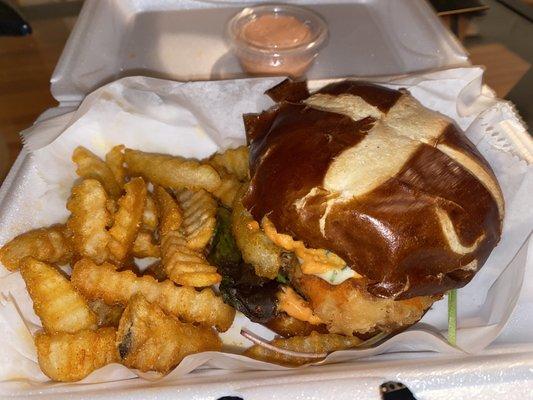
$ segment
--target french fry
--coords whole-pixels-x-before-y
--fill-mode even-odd
[[[313,332],[308,336],[296,336],[289,338],[281,338],[275,339],[269,343],[277,348],[304,353],[325,353],[352,348],[360,344],[362,340],[356,337],[333,334],[324,334]],[[254,345],[245,351],[244,355],[259,360],[282,365],[292,366],[296,366],[318,361],[318,358],[298,357],[278,352],[259,345]]]
[[[128,262],[124,264],[118,266],[114,264],[115,270],[121,272],[125,271],[129,271],[133,273],[137,276],[142,276],[142,272],[138,266],[132,261],[128,259]]]
[[[17,236],[0,248],[0,261],[8,270],[13,271],[18,269],[21,261],[26,257],[31,256],[40,261],[57,264],[65,264],[69,263],[73,255],[73,251],[69,233],[65,225],[54,225],[47,228],[42,228],[29,231]]]
[[[106,208],[108,212],[109,212],[111,216],[115,214],[117,212],[118,208],[118,204],[116,200],[111,198],[108,198],[106,202]]]
[[[155,371],[165,374],[178,364],[188,355],[206,351],[216,351],[221,349],[221,341],[216,332],[210,327],[197,326],[187,323],[182,323],[167,315],[157,305],[149,303],[142,295],[134,295],[122,315],[117,333],[117,346],[121,362],[126,366],[144,371]]]
[[[192,192],[182,193],[182,200],[190,214],[184,218],[180,215],[180,208],[174,200],[166,190],[158,186],[155,190],[156,198],[159,205],[161,222],[160,227],[162,262],[169,279],[181,285],[199,287],[211,286],[221,281],[221,277],[217,272],[216,267],[209,265],[204,256],[197,250],[190,248],[190,241],[184,238],[180,229],[187,223],[190,228],[188,239],[192,237],[194,245],[200,243],[197,239],[203,235],[206,228],[210,231],[209,221],[202,225],[202,219],[207,208],[204,204],[210,205],[210,195],[203,190],[199,196]],[[208,200],[204,196],[209,196]]]
[[[246,189],[244,186],[237,195],[232,213],[232,227],[235,240],[242,254],[243,260],[253,266],[255,271],[256,275],[270,279],[274,279],[283,263],[283,249],[275,245],[265,234],[242,203],[241,198]]]
[[[168,279],[168,274],[167,276],[165,268],[164,266],[160,260],[157,261],[151,264],[144,270],[143,275],[146,275],[151,276],[157,280],[158,282],[162,282]]]
[[[237,177],[238,180],[245,181],[249,179],[249,152],[247,146],[241,146],[235,149],[229,149],[222,153],[218,153],[212,156],[209,160],[209,164],[213,165],[217,171],[221,168],[225,169],[229,173]]]
[[[210,265],[201,253],[188,247],[186,241],[180,233],[176,231],[172,231],[163,236],[161,240],[161,248],[162,262],[165,267],[165,270],[170,280],[180,285],[198,287],[205,287],[220,283],[222,278],[217,272],[217,268]]]
[[[221,178],[221,185],[211,193],[220,200],[223,205],[229,208],[233,208],[233,203],[242,184],[235,176],[228,173],[224,171],[218,171]]]
[[[108,251],[107,247],[109,242],[110,236],[106,228],[111,224],[111,216],[106,206],[108,205],[106,192],[98,180],[90,179],[86,179],[73,188],[71,197],[67,203],[67,207],[71,214],[67,222],[67,226],[73,235],[73,246],[76,252],[83,257],[88,257],[100,263],[107,259],[108,255]]]
[[[143,212],[142,225],[142,229],[154,232],[157,228],[159,219],[158,211],[153,195],[149,192],[147,192],[146,202],[145,207]]]
[[[153,257],[158,258],[160,257],[160,247],[154,241],[152,232],[145,230],[140,230],[133,244],[133,247],[131,252],[134,257],[139,258]]]
[[[113,260],[119,262],[123,261],[133,246],[141,225],[142,217],[145,208],[146,198],[146,186],[142,178],[134,178],[124,185],[125,193],[118,201],[119,210],[115,213],[113,226],[109,230],[110,239],[108,245],[110,255]]]
[[[89,307],[94,313],[97,317],[97,323],[98,327],[117,327],[120,319],[124,310],[124,307],[120,305],[109,305],[104,302],[100,299],[96,299],[88,302]]]
[[[208,163],[214,167],[221,179],[221,185],[211,193],[220,200],[223,205],[232,209],[234,200],[242,184],[241,180],[247,179],[248,173],[248,152],[246,147],[242,147],[247,150],[244,152],[237,149],[231,149],[221,154],[216,154],[210,158]],[[244,160],[243,155],[246,159]]]
[[[113,328],[101,328],[97,330],[85,330],[74,333],[67,333],[63,332],[52,334],[38,333],[35,338],[39,365],[44,373],[50,378],[55,381],[69,382],[81,380],[92,372],[108,364],[118,361],[118,354],[115,343],[117,331]]]
[[[90,151],[83,147],[79,146],[74,151],[72,157],[72,161],[77,164],[77,168],[76,173],[81,177],[85,179],[93,179],[97,180],[102,184],[106,191],[111,197],[116,198],[120,197],[121,192],[121,188],[109,166],[97,156]]]
[[[117,145],[112,148],[105,156],[105,162],[113,174],[115,180],[120,187],[124,186],[126,175],[124,164],[124,153],[125,145]]]
[[[319,333],[327,333],[327,327],[324,325],[314,325],[290,316],[285,313],[280,313],[265,324],[269,329],[284,337],[301,336],[306,336],[315,331]]]
[[[134,242],[132,250],[132,255],[137,258],[156,257],[160,257],[160,251],[159,246],[154,239],[154,234],[158,227],[159,223],[159,212],[153,195],[147,191],[146,194],[146,203],[143,211],[141,227]]]
[[[169,193],[161,186],[155,186],[154,193],[158,210],[160,214],[159,234],[162,236],[172,231],[178,230],[181,226],[183,222],[183,214],[179,206]]]
[[[21,274],[26,284],[27,289],[33,302],[33,307],[46,332],[74,332],[85,329],[96,329],[97,320],[96,316],[91,310],[85,300],[62,274],[56,268],[28,256],[23,260],[20,269]]]
[[[188,248],[200,250],[204,248],[210,240],[214,232],[216,221],[217,203],[211,195],[203,190],[194,191],[186,189],[176,191],[176,199],[183,213],[183,222],[180,227],[181,232],[185,238]]]
[[[209,191],[215,190],[221,183],[220,178],[215,170],[209,165],[202,165],[198,161],[175,156],[161,154],[147,153],[137,150],[125,149],[125,159],[130,175],[139,175],[148,180],[154,184],[174,189],[179,189],[184,187],[192,189],[198,189],[202,188]]]
[[[112,264],[106,263],[99,265],[88,259],[82,259],[75,264],[71,278],[73,285],[87,298],[92,300],[100,298],[108,304],[119,304],[126,305],[132,296],[139,293],[143,295],[149,301],[158,305],[165,312],[181,319],[186,322],[197,322],[205,325],[216,326],[219,331],[226,331],[232,324],[235,314],[234,309],[224,303],[222,298],[218,296],[209,288],[198,291],[191,287],[178,287],[169,280],[160,283],[153,277],[146,275],[139,277],[130,271],[117,272]]]

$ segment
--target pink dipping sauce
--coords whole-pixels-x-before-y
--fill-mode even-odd
[[[294,77],[301,77],[310,66],[327,37],[327,27],[324,21],[315,13],[307,9],[290,5],[277,5],[271,6],[265,5],[245,9],[231,20],[228,25],[228,31],[232,44],[233,49],[243,68],[249,73],[255,75],[288,75]]]
[[[242,29],[241,35],[244,40],[256,46],[261,47],[284,49],[293,47],[309,41],[311,34],[310,28],[294,17],[274,14],[266,14],[248,22]]]

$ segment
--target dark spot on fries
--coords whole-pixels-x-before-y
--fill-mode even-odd
[[[133,334],[132,336],[131,326],[130,326],[123,337],[118,346],[118,349],[121,360],[122,359],[126,358],[130,350],[132,342]]]

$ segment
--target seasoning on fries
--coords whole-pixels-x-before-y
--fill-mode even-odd
[[[220,332],[226,331],[232,324],[235,313],[234,309],[223,302],[222,297],[216,295],[212,288],[205,288],[197,292],[193,287],[183,286],[177,286],[170,280],[159,282],[151,276],[137,276],[131,271],[117,271],[113,264],[105,263],[98,265],[93,261],[88,259],[82,259],[74,265],[71,280],[74,286],[88,299],[101,299],[108,304],[119,304],[126,305],[134,294],[141,294],[149,301],[156,304],[169,314],[177,317],[187,322],[195,322],[211,326],[215,325]]]
[[[129,173],[133,176],[141,176],[151,182],[155,185],[159,185],[173,189],[179,189],[183,188],[198,189],[202,188],[209,191],[215,190],[220,184],[220,178],[217,172],[211,166],[201,164],[195,160],[161,154],[147,153],[137,150],[125,149],[125,161],[128,167]]]
[[[40,228],[26,232],[16,237],[0,248],[0,261],[8,270],[13,271],[18,270],[21,262],[25,257],[31,256],[37,260],[61,265],[69,263],[71,261],[73,254],[72,244],[69,236],[71,234],[65,225],[54,225],[47,228]]]
[[[99,181],[103,186],[110,197],[117,198],[121,195],[121,187],[117,181],[115,175],[109,165],[93,153],[81,146],[75,149],[72,156],[72,161],[77,164],[77,168],[76,172],[82,179],[94,179]],[[116,156],[110,156],[111,160]]]
[[[316,357],[312,357],[312,355],[319,354],[324,354],[339,350],[343,350],[355,347],[363,341],[356,336],[344,336],[330,333],[323,334],[314,332],[307,336],[295,336],[288,338],[278,338],[270,342],[274,349],[257,344],[246,350],[244,354],[252,358],[273,363],[291,366],[303,365],[307,363],[319,361]],[[294,352],[301,353],[300,355],[294,354]],[[284,350],[289,350],[289,352],[284,352]]]
[[[205,203],[210,201],[203,196],[187,195],[184,202],[187,206],[186,210],[194,210],[184,218],[181,214],[180,208],[168,192],[160,187],[156,187],[156,198],[161,210],[161,228],[160,232],[161,244],[161,260],[167,275],[173,282],[185,286],[202,287],[211,286],[220,282],[222,277],[217,273],[216,267],[209,265],[198,246],[203,245],[205,235],[211,239],[214,224],[208,221],[211,217],[204,212],[206,208]],[[185,231],[187,238],[181,233],[184,223],[188,224],[189,231]],[[209,197],[205,191],[201,193]],[[188,201],[197,199],[201,201]],[[216,204],[214,204],[215,209],[216,213]]]
[[[96,330],[84,330],[73,333],[62,332],[53,334],[43,333],[37,333],[35,340],[39,365],[44,373],[53,380],[65,382],[81,380],[95,370],[113,362],[118,362],[118,352],[116,348],[116,329],[107,327]]]
[[[195,190],[182,189],[176,192],[176,198],[183,215],[183,221],[180,228],[189,248],[202,250],[210,240],[214,232],[216,221],[217,203],[210,194],[203,190]]]
[[[90,309],[85,299],[79,294],[66,277],[54,267],[27,256],[22,263],[20,271],[32,300],[35,312],[40,319],[44,328],[48,332],[74,332],[85,329],[92,329],[96,328],[97,317]]]
[[[72,381],[82,379],[94,370],[112,362],[120,362],[135,368],[166,373],[187,355],[202,351],[219,350],[222,343],[213,327],[222,332],[231,326],[236,312],[210,287],[221,282],[221,275],[206,259],[207,248],[214,234],[219,203],[230,206],[243,177],[248,175],[243,149],[228,157],[212,158],[213,164],[167,155],[151,154],[117,145],[106,154],[104,161],[84,147],[75,148],[72,158],[80,179],[74,184],[66,206],[70,213],[66,223],[33,230],[17,236],[0,248],[0,262],[11,271],[20,270],[44,330],[35,336],[40,368],[54,381]],[[157,258],[143,273],[135,263],[135,259]],[[70,277],[58,267],[69,264],[73,268]],[[142,320],[152,323],[149,329],[142,325]],[[130,345],[124,355],[125,343],[131,339]],[[165,355],[154,361],[152,355]],[[115,329],[121,323],[118,338]],[[124,356],[118,357],[120,348]]]
[[[204,326],[196,326],[189,323],[183,323],[170,316],[166,315],[158,306],[149,302],[141,295],[135,295],[131,299],[120,321],[117,333],[117,346],[121,362],[126,366],[144,371],[156,371],[165,374],[178,364],[187,355],[205,351],[218,351],[221,347],[221,341],[216,332],[212,328]]]
[[[110,234],[107,228],[111,225],[112,220],[112,216],[107,208],[108,196],[104,188],[98,180],[92,179],[86,179],[73,188],[71,197],[67,203],[67,207],[71,214],[68,220],[67,225],[73,235],[72,242],[76,253],[83,257],[88,257],[93,259],[98,263],[105,261],[108,256],[108,246],[110,239]]]
[[[145,207],[146,201],[146,186],[143,179],[138,177],[132,179],[124,185],[125,194],[118,200],[118,209],[114,216],[113,224],[109,231],[110,238],[108,246],[111,258],[120,263],[124,261],[127,255],[131,250],[140,228]]]

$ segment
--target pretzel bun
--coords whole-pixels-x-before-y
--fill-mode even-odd
[[[363,278],[365,293],[375,298],[401,300],[422,296],[435,296],[468,283],[482,266],[500,238],[504,208],[502,193],[490,167],[473,145],[450,119],[421,105],[407,90],[394,90],[364,82],[346,81],[331,84],[310,95],[304,83],[286,81],[267,92],[278,104],[261,114],[246,115],[244,119],[250,151],[251,184],[242,201],[258,222],[267,216],[279,232],[288,234],[311,248],[326,249],[335,253]]]

